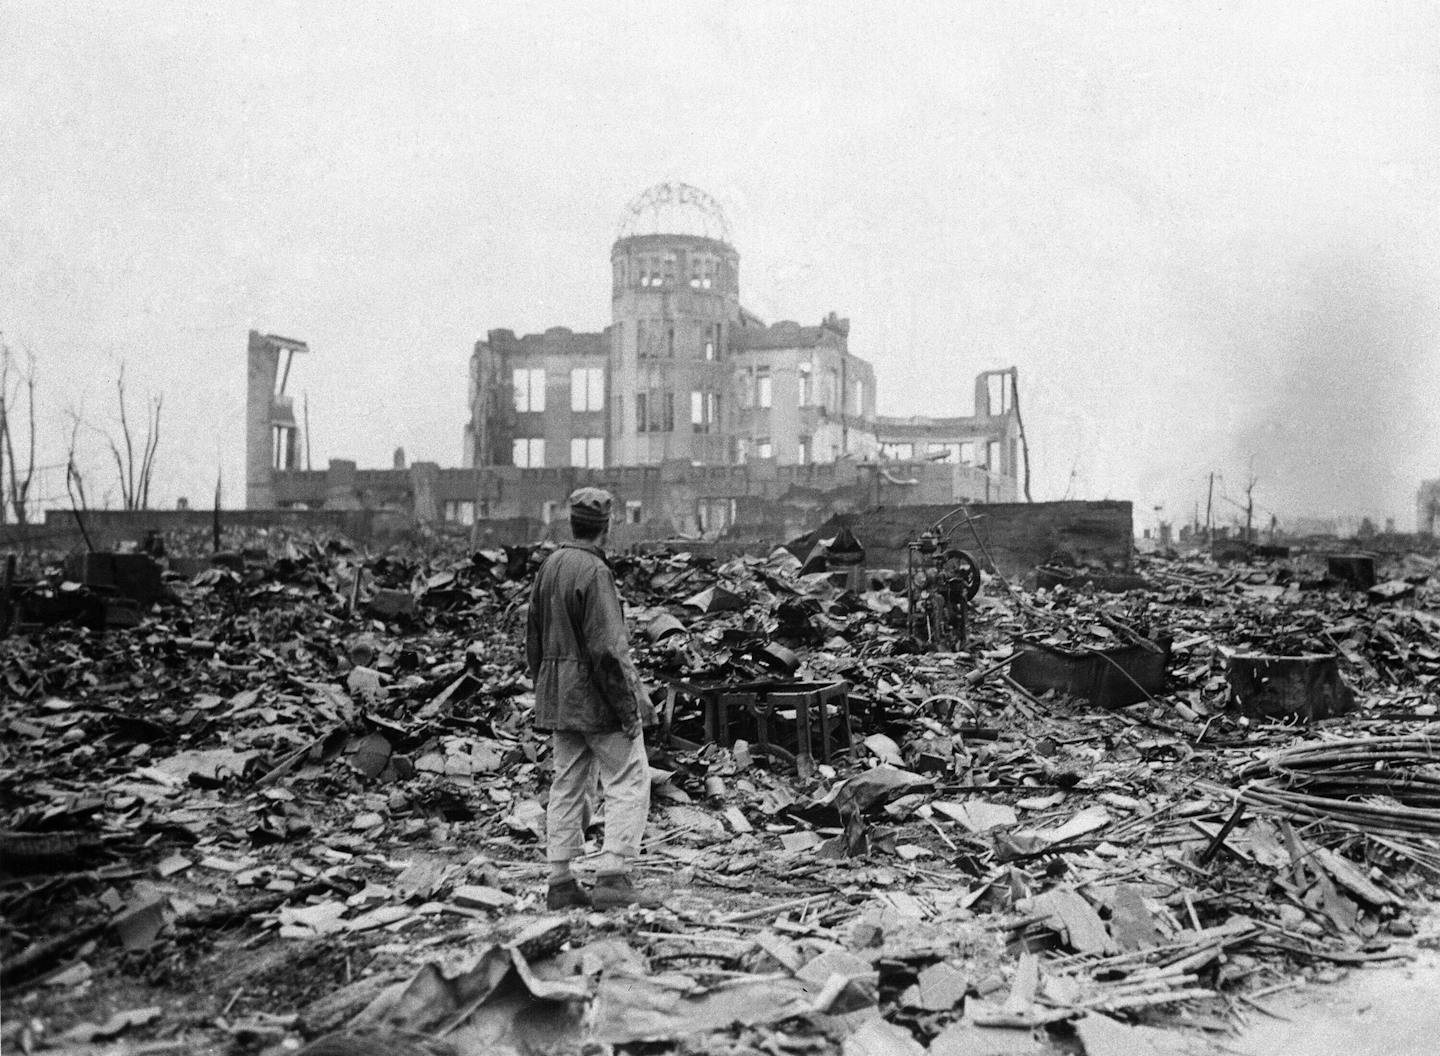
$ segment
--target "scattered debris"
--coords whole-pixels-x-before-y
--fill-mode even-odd
[[[347,1051],[486,1053],[632,1046],[655,1052],[1036,1053],[1059,1037],[1090,1052],[1171,1052],[1194,1031],[1228,1029],[1240,999],[1305,975],[1407,955],[1417,928],[1410,914],[1440,874],[1439,576],[1433,559],[1364,561],[1249,551],[1234,565],[1198,558],[1141,558],[1137,584],[1107,583],[1069,567],[1025,591],[968,567],[952,598],[913,575],[860,570],[861,541],[837,535],[742,558],[660,551],[613,558],[640,664],[664,719],[650,740],[654,806],[640,865],[667,893],[664,906],[618,914],[545,912],[543,845],[548,744],[534,733],[518,628],[529,581],[546,548],[376,555],[280,532],[186,567],[183,541],[168,540],[164,588],[120,627],[58,602],[43,621],[35,599],[106,598],[58,569],[22,589],[12,635],[0,642],[4,1043],[132,1041],[196,1050],[228,1044]],[[947,636],[911,617],[913,598],[965,619]]]

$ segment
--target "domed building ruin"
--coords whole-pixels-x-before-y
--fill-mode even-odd
[[[302,433],[285,390],[294,353],[309,351],[304,342],[251,332],[247,424],[247,504],[250,508],[405,509],[417,520],[552,522],[571,488],[587,484],[609,488],[623,505],[625,529],[635,538],[680,533],[714,538],[739,525],[774,534],[827,515],[866,507],[1017,501],[1022,459],[1013,367],[976,376],[974,413],[968,416],[893,418],[876,415],[877,380],[872,364],[849,350],[849,321],[832,312],[810,326],[784,320],[768,325],[741,303],[740,258],[722,208],[709,194],[686,184],[665,183],[649,188],[626,205],[611,250],[611,324],[595,334],[559,326],[519,337],[510,329],[492,329],[475,344],[469,366],[469,420],[465,423],[461,469],[422,462],[389,470],[358,470],[353,462],[332,460],[327,470],[301,469]]]

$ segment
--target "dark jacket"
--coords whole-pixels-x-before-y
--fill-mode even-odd
[[[627,632],[613,576],[600,549],[589,542],[566,542],[543,562],[532,587],[527,629],[527,663],[535,689],[537,729],[611,733],[638,719],[641,725],[653,724],[656,715],[631,659]]]

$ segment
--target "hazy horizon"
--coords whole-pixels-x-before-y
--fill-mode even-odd
[[[1188,520],[1216,470],[1227,520],[1252,470],[1263,514],[1391,517],[1410,530],[1419,481],[1440,476],[1440,6],[1424,3],[1022,5],[782,3],[434,6],[113,4],[72,7],[0,1],[0,97],[10,161],[0,172],[0,331],[14,349],[37,356],[42,465],[63,462],[70,409],[98,422],[112,414],[114,370],[123,359],[136,405],[148,389],[166,396],[154,499],[207,505],[221,471],[228,505],[243,505],[245,340],[249,328],[305,339],[313,353],[296,367],[290,391],[309,396],[312,457],[387,467],[397,445],[413,460],[460,464],[468,355],[489,328],[601,330],[609,321],[609,244],[626,201],[660,180],[692,182],[723,202],[741,258],[742,303],[767,319],[814,323],[832,309],[852,320],[851,350],[875,363],[881,414],[968,415],[975,372],[1017,365],[1038,498],[1130,498],[1138,524]],[[96,504],[112,471],[102,442],[86,434],[82,451]]]

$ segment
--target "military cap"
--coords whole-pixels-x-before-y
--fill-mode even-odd
[[[610,524],[613,499],[608,491],[591,487],[583,487],[574,491],[569,497],[570,517],[572,527],[579,526],[593,528],[606,527]]]

